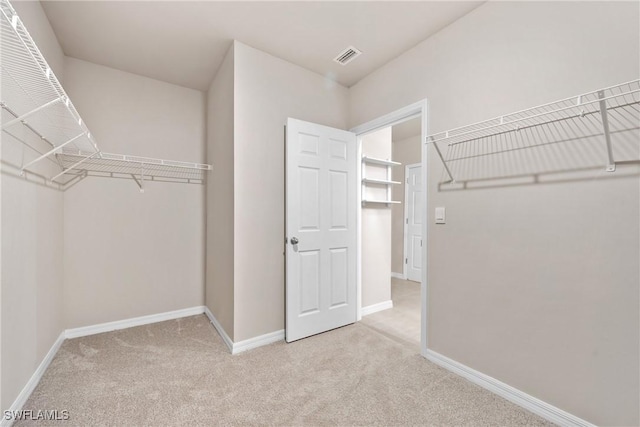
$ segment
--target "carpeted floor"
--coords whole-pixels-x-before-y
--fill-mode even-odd
[[[382,311],[365,316],[361,319],[363,323],[393,338],[403,340],[415,346],[416,351],[419,351],[420,345],[421,321],[421,283],[393,278],[391,280],[391,298],[393,302],[393,307]]]
[[[17,426],[37,425],[76,426],[112,425],[142,426],[179,425],[380,425],[496,426],[550,425],[538,417],[425,360],[410,346],[394,340],[361,323],[342,328],[289,344],[277,343],[233,356],[229,354],[220,337],[204,315],[181,319],[65,341],[24,409],[69,411],[70,420],[63,422],[17,422]]]

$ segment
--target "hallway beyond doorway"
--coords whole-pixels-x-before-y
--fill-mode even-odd
[[[417,282],[392,278],[391,281],[391,298],[393,302],[393,308],[382,311],[363,317],[362,323],[394,338],[413,344],[419,349],[420,343],[420,318],[421,314],[420,289],[421,284]]]

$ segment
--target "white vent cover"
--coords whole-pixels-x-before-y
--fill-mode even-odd
[[[334,58],[334,61],[342,65],[345,65],[352,61],[363,53],[360,50],[352,46],[350,46],[344,50]]]

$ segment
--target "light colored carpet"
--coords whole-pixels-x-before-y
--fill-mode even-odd
[[[385,310],[365,316],[361,319],[363,323],[393,338],[400,339],[415,346],[415,351],[419,351],[420,345],[421,297],[421,283],[393,278],[391,280],[391,296],[393,303],[393,308]]]
[[[538,417],[425,360],[411,347],[394,340],[360,323],[308,338],[291,344],[277,343],[233,356],[229,354],[220,337],[203,314],[176,320],[65,341],[24,409],[69,411],[70,420],[45,423],[17,422],[17,426],[37,425],[76,426],[112,425],[142,426],[179,425],[415,425],[480,426],[550,425]]]

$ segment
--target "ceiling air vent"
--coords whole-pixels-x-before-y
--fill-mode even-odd
[[[362,54],[362,52],[356,48],[351,46],[342,51],[336,58],[335,56],[334,61],[342,65],[346,65],[347,64]]]

